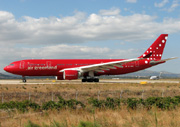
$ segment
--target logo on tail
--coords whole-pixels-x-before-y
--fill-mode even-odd
[[[145,53],[138,58],[145,58],[150,55],[150,57],[146,59],[150,60],[154,60],[157,61],[161,60],[161,59],[165,46],[168,36],[168,34],[162,34],[155,40],[157,41],[153,41],[155,42],[144,52]]]

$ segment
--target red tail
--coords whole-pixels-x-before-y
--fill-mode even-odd
[[[144,54],[139,57],[140,58],[146,57],[149,53],[150,54],[152,55],[147,59],[152,60],[161,60],[161,59],[164,49],[168,36],[168,34],[161,34],[151,46],[146,50]]]

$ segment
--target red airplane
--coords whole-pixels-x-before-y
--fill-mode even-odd
[[[56,76],[57,81],[58,80],[70,80],[77,79],[83,76],[82,81],[83,82],[99,82],[99,78],[97,78],[97,76],[104,75],[117,75],[129,73],[134,72],[141,70],[160,64],[164,63],[169,60],[174,59],[175,59],[175,57],[167,59],[161,60],[161,59],[163,52],[168,36],[168,34],[161,34],[156,40],[140,57],[131,59],[36,59],[22,60],[13,62],[4,68],[4,70],[10,73],[15,74],[23,76],[22,77],[23,82],[27,82],[25,76]]]

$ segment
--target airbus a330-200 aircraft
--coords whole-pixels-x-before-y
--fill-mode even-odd
[[[131,59],[34,59],[22,60],[13,62],[4,68],[4,70],[10,73],[15,74],[23,76],[22,77],[23,82],[27,82],[25,76],[56,76],[57,81],[58,80],[73,80],[82,77],[82,82],[99,82],[99,78],[97,78],[98,76],[105,75],[117,75],[129,73],[134,72],[141,70],[160,64],[164,63],[168,60],[175,59],[175,57],[170,58],[166,59],[161,59],[163,52],[168,36],[168,34],[161,34],[156,40],[140,57]]]

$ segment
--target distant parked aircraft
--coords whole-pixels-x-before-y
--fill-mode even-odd
[[[153,80],[157,80],[161,78],[162,72],[160,72],[159,76],[151,76],[150,79]]]
[[[57,80],[70,80],[77,79],[83,76],[82,81],[83,82],[99,82],[98,76],[103,75],[117,75],[129,73],[134,72],[141,70],[160,64],[164,63],[168,60],[175,59],[174,57],[172,58],[161,60],[161,59],[163,52],[168,36],[168,34],[161,34],[157,39],[140,57],[131,59],[48,59],[22,60],[13,62],[4,68],[5,71],[22,76],[23,82],[27,82],[25,76],[57,76]]]

